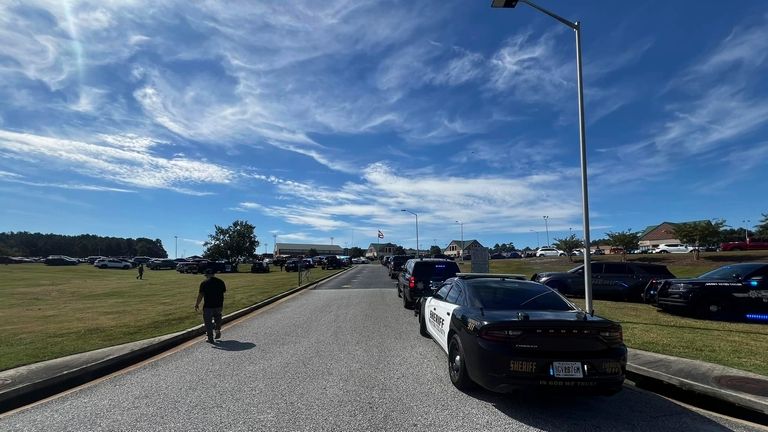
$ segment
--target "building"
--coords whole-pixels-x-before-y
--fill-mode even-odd
[[[657,247],[661,244],[668,244],[683,243],[675,236],[675,227],[681,223],[662,222],[661,224],[649,226],[640,234],[639,248],[642,250],[649,249]],[[689,222],[681,222],[684,223],[691,223]]]
[[[476,240],[464,240],[462,245],[462,240],[454,240],[444,249],[443,253],[448,256],[455,257],[459,257],[470,254],[472,249],[484,247]]]
[[[343,251],[342,247],[335,245],[311,244],[301,244],[281,243],[277,243],[275,249],[275,256],[308,256],[310,253],[310,249],[316,251],[318,255],[342,255]]]
[[[394,244],[390,243],[371,243],[365,253],[365,257],[371,259],[378,259],[383,256],[393,255],[398,246]]]

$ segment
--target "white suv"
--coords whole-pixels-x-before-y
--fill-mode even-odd
[[[121,260],[110,258],[106,258],[104,259],[100,259],[94,262],[94,267],[103,269],[108,268],[112,268],[129,269],[132,267],[130,263]]]
[[[662,244],[652,250],[652,253],[685,253],[694,252],[695,248],[687,245],[681,244]]]
[[[545,256],[543,257],[552,256],[566,256],[565,252],[560,250],[553,247],[540,247],[536,252],[536,257],[540,257]]]

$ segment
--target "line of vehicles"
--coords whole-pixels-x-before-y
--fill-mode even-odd
[[[494,392],[509,392],[522,387],[565,389],[607,395],[621,391],[625,377],[627,354],[621,326],[617,323],[582,311],[558,291],[541,283],[527,280],[525,275],[461,273],[457,264],[451,260],[436,258],[409,258],[402,265],[402,269],[397,276],[397,295],[402,299],[404,308],[415,310],[421,336],[433,339],[447,355],[448,375],[454,386],[463,391],[478,385]]]

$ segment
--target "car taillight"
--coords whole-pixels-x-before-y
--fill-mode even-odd
[[[488,328],[480,330],[479,337],[487,340],[498,341],[508,341],[514,339],[524,333],[520,330],[507,329],[501,328]]]
[[[414,278],[413,276],[409,278],[409,289],[414,289],[415,287],[416,282],[415,281],[415,276]]]
[[[611,343],[619,343],[623,342],[623,329],[620,326],[612,328],[600,332],[600,336],[608,342]]]

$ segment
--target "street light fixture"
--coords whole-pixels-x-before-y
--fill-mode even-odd
[[[400,211],[409,213],[415,216],[416,220],[416,256],[418,259],[419,255],[419,244],[418,223],[418,214],[409,210],[405,209],[403,209]]]
[[[461,247],[460,251],[461,261],[463,261],[463,255],[464,257],[463,251],[464,247],[463,230],[463,222],[457,220],[456,223],[460,224],[461,228]]]
[[[547,246],[551,245],[550,244],[549,236],[548,231],[548,216],[543,216],[543,217],[545,224],[546,236],[547,242]]]
[[[576,55],[579,123],[580,153],[583,219],[583,227],[585,248],[584,259],[585,302],[587,312],[593,313],[592,294],[591,268],[590,261],[591,261],[589,244],[590,240],[588,194],[585,123],[582,67],[581,44],[580,34],[581,30],[580,22],[571,22],[547,10],[536,5],[528,0],[492,0],[491,6],[495,8],[513,8],[520,2],[524,3],[540,12],[545,14],[574,30],[576,41]]]
[[[748,226],[747,224],[751,222],[750,220],[746,219],[741,221],[744,223],[745,235],[745,242],[747,242],[749,241],[748,232]]]

